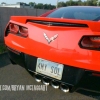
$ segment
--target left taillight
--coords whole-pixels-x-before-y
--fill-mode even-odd
[[[80,42],[79,41],[79,45],[81,48],[95,50],[100,50],[100,36],[83,36]]]
[[[19,30],[19,26],[15,24],[10,23],[9,26],[9,31],[13,33],[17,34]]]
[[[11,23],[8,25],[8,27],[6,31],[6,36],[10,33],[15,34],[19,36],[26,37],[28,37],[28,28],[18,25]]]

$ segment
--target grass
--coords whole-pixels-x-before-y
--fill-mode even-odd
[[[0,54],[1,54],[7,51],[7,50],[4,44],[0,44]]]

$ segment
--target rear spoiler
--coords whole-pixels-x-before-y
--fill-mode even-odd
[[[72,19],[68,19],[54,18],[41,17],[31,16],[11,16],[11,20],[22,23],[24,23],[24,24],[31,21],[35,21],[48,22],[62,23],[74,24],[72,23],[76,24],[80,24],[81,26],[81,24],[85,25],[93,31],[100,32],[100,28],[99,25],[100,27],[100,22],[99,21],[95,21],[83,20]]]

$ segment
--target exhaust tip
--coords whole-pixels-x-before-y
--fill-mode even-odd
[[[43,78],[42,80],[43,84],[48,85],[50,84],[50,80],[48,78],[44,77]]]
[[[67,85],[63,84],[61,84],[60,87],[61,90],[66,93],[69,92],[69,87]]]
[[[59,87],[59,83],[57,81],[53,80],[52,82],[51,80],[51,86],[56,89],[60,88]]]
[[[43,78],[39,75],[37,74],[35,75],[35,79],[37,82],[41,82],[41,78]]]

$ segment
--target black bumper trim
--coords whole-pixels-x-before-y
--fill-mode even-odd
[[[64,65],[64,68],[62,77],[63,78],[59,81],[65,83],[69,85],[73,86],[72,91],[71,89],[72,92],[80,88],[85,88],[83,89],[91,90],[95,91],[100,92],[100,77],[96,76],[94,76],[91,74],[95,72],[87,70],[86,70],[78,68],[72,66]],[[36,71],[36,67],[37,57],[36,57],[22,53],[21,51],[20,54],[16,54],[16,53],[9,49],[8,48],[8,53],[11,60],[12,60],[16,63],[23,67],[24,67],[28,70],[33,71],[31,72],[36,72],[35,69]],[[50,78],[52,77],[46,76]],[[58,81],[60,80],[55,79]],[[44,74],[43,76],[45,76]]]

